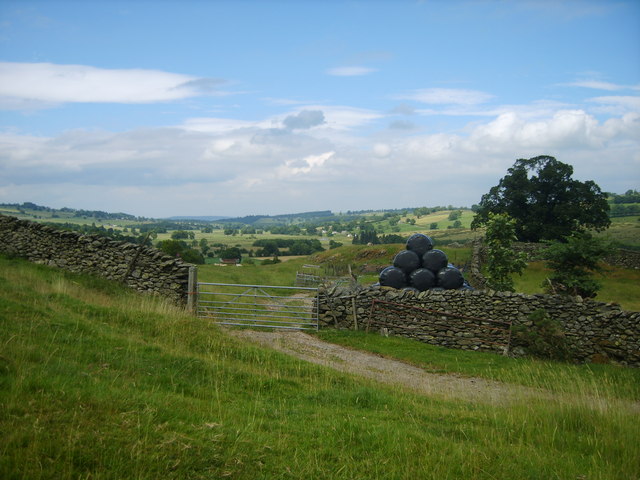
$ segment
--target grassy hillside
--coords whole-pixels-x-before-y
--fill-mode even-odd
[[[446,395],[424,397],[322,368],[235,340],[209,323],[188,316],[157,299],[137,295],[109,282],[0,257],[0,471],[0,479],[116,479],[199,478],[270,479],[329,478],[432,479],[559,478],[630,479],[639,477],[638,413],[616,398],[637,398],[638,378],[618,375],[612,366],[579,374],[590,378],[578,396],[515,402],[508,406],[464,402]],[[554,364],[532,363],[532,368],[553,371]],[[386,355],[401,355],[402,345],[388,347]],[[455,362],[450,356],[439,364],[467,364],[466,356]],[[552,380],[555,391],[562,391],[565,380]],[[503,369],[509,370],[510,360],[504,359]]]

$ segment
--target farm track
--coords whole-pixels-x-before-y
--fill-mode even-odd
[[[231,336],[277,350],[300,359],[385,384],[403,388],[418,394],[456,400],[502,406],[534,400],[577,403],[584,404],[594,409],[623,408],[640,412],[640,403],[612,399],[588,397],[583,395],[561,394],[542,389],[528,387],[475,377],[469,377],[453,374],[442,374],[428,372],[421,368],[401,361],[325,342],[312,335],[297,331],[261,331],[245,329],[226,329]]]

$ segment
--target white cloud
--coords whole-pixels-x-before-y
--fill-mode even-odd
[[[392,150],[391,146],[385,143],[376,143],[373,147],[372,151],[375,156],[378,157],[382,158],[387,157],[391,154]]]
[[[347,130],[362,126],[376,120],[384,117],[385,115],[374,110],[344,106],[326,106],[318,105],[316,106],[307,106],[306,109],[313,110],[320,110],[324,113],[325,121],[319,128],[342,130]]]
[[[640,112],[640,96],[601,96],[587,99],[587,101],[598,105],[595,110],[599,113],[606,113],[616,115],[620,115],[629,112]]]
[[[440,115],[445,116],[461,117],[465,116],[488,117],[494,118],[506,114],[515,114],[524,119],[545,118],[554,115],[557,111],[571,109],[573,105],[556,101],[544,100],[540,100],[525,104],[516,105],[506,104],[496,106],[470,105],[452,105],[439,108],[417,109],[416,113],[423,116],[436,116]]]
[[[214,133],[231,132],[242,129],[251,129],[264,130],[277,129],[290,130],[301,129],[314,132],[327,130],[346,131],[360,127],[384,117],[382,113],[372,110],[345,106],[323,105],[306,105],[301,108],[282,115],[275,115],[261,120],[251,121],[223,118],[199,117],[185,120],[180,127],[191,131]]]
[[[224,133],[231,132],[242,129],[257,128],[269,128],[273,127],[273,123],[269,120],[263,121],[249,121],[225,118],[201,117],[186,119],[180,127],[186,130],[207,133]]]
[[[317,101],[302,100],[285,98],[265,97],[261,99],[268,105],[283,106],[290,106],[303,105],[313,103],[317,103]]]
[[[494,96],[488,93],[474,90],[438,88],[429,88],[416,90],[405,94],[395,95],[393,98],[401,100],[412,100],[427,104],[450,105],[465,105],[463,106],[475,105],[484,103],[492,99]]]
[[[205,214],[238,215],[257,213],[283,213],[327,208],[337,210],[446,204],[471,205],[503,176],[516,159],[546,153],[574,166],[581,179],[593,179],[609,192],[635,188],[640,180],[640,113],[632,112],[602,122],[583,109],[540,109],[535,117],[525,108],[510,110],[504,106],[499,115],[476,121],[453,133],[412,134],[383,128],[370,132],[360,128],[384,116],[374,111],[327,105],[311,107],[256,121],[242,121],[220,118],[195,118],[178,127],[141,129],[118,133],[77,129],[54,137],[39,137],[5,133],[0,135],[0,201],[33,201],[47,205],[124,211],[139,215]],[[285,130],[283,120],[306,110],[322,111],[327,122],[307,130]],[[126,201],[114,195],[128,195]]]
[[[583,80],[565,84],[564,85],[600,90],[612,91],[627,90],[640,90],[640,85],[623,85],[597,80]]]
[[[612,83],[595,80],[586,80],[582,81],[578,81],[566,84],[568,86],[573,86],[585,88],[594,89],[613,91],[622,89],[624,87]]]
[[[581,110],[565,110],[556,112],[551,118],[529,121],[513,113],[505,113],[489,123],[476,127],[469,137],[469,143],[481,149],[487,149],[499,152],[507,148],[519,147],[525,150],[536,148],[545,150],[572,146],[576,148],[589,148],[601,146],[603,139],[600,133],[601,127],[594,117]]]
[[[343,67],[337,67],[329,69],[325,72],[329,75],[334,76],[361,76],[373,73],[378,70],[371,68],[359,66],[345,66]]]
[[[60,65],[48,63],[22,63],[0,62],[0,105],[6,108],[33,107],[38,103],[46,107],[52,104],[92,102],[113,103],[146,103],[177,100],[207,94],[220,94],[218,87],[223,82],[218,79],[207,79],[162,71],[138,69],[105,69],[82,65]]]

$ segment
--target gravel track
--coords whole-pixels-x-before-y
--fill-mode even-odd
[[[640,402],[611,398],[589,396],[582,394],[556,393],[545,389],[528,387],[475,377],[468,377],[455,374],[441,374],[428,372],[416,366],[397,360],[322,341],[316,337],[300,331],[261,331],[246,329],[226,329],[231,336],[276,350],[309,362],[424,395],[449,400],[457,400],[503,407],[515,404],[526,404],[531,401],[547,401],[559,404],[581,405],[588,408],[604,412],[621,409],[640,414]]]
[[[493,404],[506,404],[531,397],[538,398],[551,395],[549,392],[475,377],[465,377],[453,374],[443,374],[431,373],[413,365],[371,353],[363,352],[323,341],[314,336],[298,331],[265,331],[228,329],[228,333],[235,337],[266,346],[309,362],[329,367],[336,370],[368,378],[383,383],[404,388],[420,394]]]

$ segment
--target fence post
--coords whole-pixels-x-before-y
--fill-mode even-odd
[[[194,315],[197,315],[198,294],[197,289],[197,267],[191,265],[189,268],[187,302],[187,310]]]
[[[358,331],[358,323],[356,305],[356,301],[355,297],[356,296],[352,297],[352,309],[354,325],[354,330]]]

